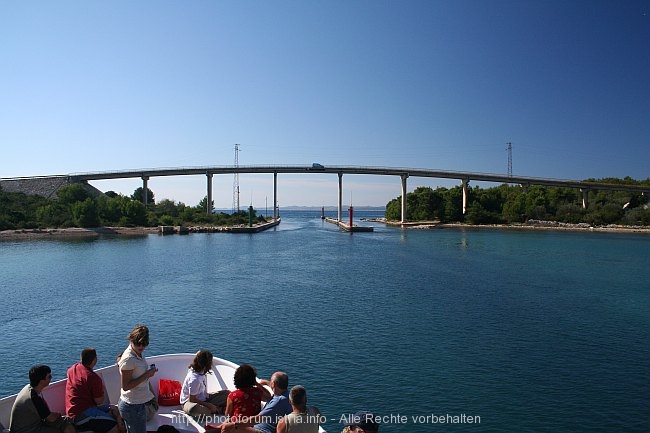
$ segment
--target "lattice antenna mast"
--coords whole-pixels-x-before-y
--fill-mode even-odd
[[[235,169],[233,185],[233,213],[238,213],[240,210],[240,199],[239,174],[237,170],[239,166],[238,158],[239,148],[240,144],[235,144],[234,148],[235,154],[234,163]]]
[[[507,142],[506,144],[507,144],[506,150],[508,155],[507,166],[507,173],[508,177],[512,177],[512,146],[511,142]]]

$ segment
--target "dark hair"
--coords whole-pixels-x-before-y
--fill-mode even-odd
[[[247,364],[243,364],[237,368],[234,374],[234,384],[237,389],[240,389],[254,386],[256,383],[256,378],[257,374],[255,368],[252,366]]]
[[[207,350],[203,349],[197,352],[192,362],[189,367],[195,372],[200,374],[204,374],[208,372],[212,368],[212,364],[213,356],[211,352]]]
[[[160,425],[156,431],[158,433],[179,433],[179,430],[173,426],[171,425]]]
[[[288,387],[289,383],[289,379],[287,374],[283,372],[277,372],[272,375],[271,380],[273,382],[281,389],[286,390]]]
[[[36,387],[41,380],[45,379],[51,372],[50,366],[45,365],[37,365],[32,367],[29,371],[29,379],[31,387]]]
[[[305,409],[307,401],[307,396],[305,388],[299,385],[296,385],[291,389],[289,398],[293,406],[302,411]]]
[[[85,348],[81,353],[81,363],[88,368],[97,357],[96,349],[92,348]]]
[[[135,326],[129,334],[127,338],[129,341],[135,345],[139,345],[148,346],[149,344],[149,332],[148,327],[142,324],[140,324]]]

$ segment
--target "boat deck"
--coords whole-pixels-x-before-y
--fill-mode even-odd
[[[160,379],[170,379],[183,383],[188,367],[194,358],[194,354],[175,354],[167,355],[147,357],[147,361],[156,364],[158,371],[150,382],[155,395],[158,396],[158,384]],[[205,428],[183,412],[180,405],[174,406],[161,406],[153,419],[147,423],[147,432],[155,432],[160,425],[173,425],[182,433],[205,433]],[[214,358],[213,363],[213,374],[207,375],[208,381],[208,392],[212,393],[225,389],[235,389],[233,381],[234,372],[238,366],[226,360]],[[117,405],[120,395],[120,375],[116,364],[108,367],[95,370],[103,379],[108,403]],[[65,413],[65,379],[51,384],[43,391],[43,395],[51,410],[55,412]],[[4,428],[8,427],[11,408],[16,395],[0,399],[0,423]]]

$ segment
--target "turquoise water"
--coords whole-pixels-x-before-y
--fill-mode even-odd
[[[318,212],[286,212],[278,229],[258,234],[198,234],[76,241],[0,242],[0,335],[0,396],[17,392],[26,381],[26,372],[34,362],[52,365],[55,379],[62,378],[82,348],[91,345],[99,349],[99,366],[109,365],[126,344],[126,336],[135,323],[146,323],[152,331],[148,355],[211,349],[216,356],[256,366],[262,378],[279,369],[289,372],[291,383],[306,386],[310,400],[331,420],[324,426],[331,432],[340,432],[339,417],[361,408],[392,419],[381,432],[479,431],[483,432],[650,431],[650,235],[480,230],[401,230],[374,224],[376,232],[347,234],[320,220]],[[439,424],[448,417],[480,417],[480,423]]]

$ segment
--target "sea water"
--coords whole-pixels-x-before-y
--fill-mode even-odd
[[[279,227],[257,234],[200,234],[81,240],[0,242],[0,395],[15,393],[27,382],[27,370],[36,362],[51,365],[55,379],[61,379],[84,347],[97,347],[100,367],[111,364],[126,345],[126,334],[138,323],[148,324],[152,336],[146,355],[210,349],[216,356],[257,367],[259,377],[268,377],[277,369],[289,373],[291,385],[305,385],[310,403],[319,407],[328,420],[324,427],[331,432],[341,431],[340,420],[359,409],[371,410],[384,421],[383,432],[477,431],[481,432],[650,431],[650,236],[641,234],[473,229],[400,230],[372,222],[375,232],[349,234],[320,219],[320,212],[286,212]]]

